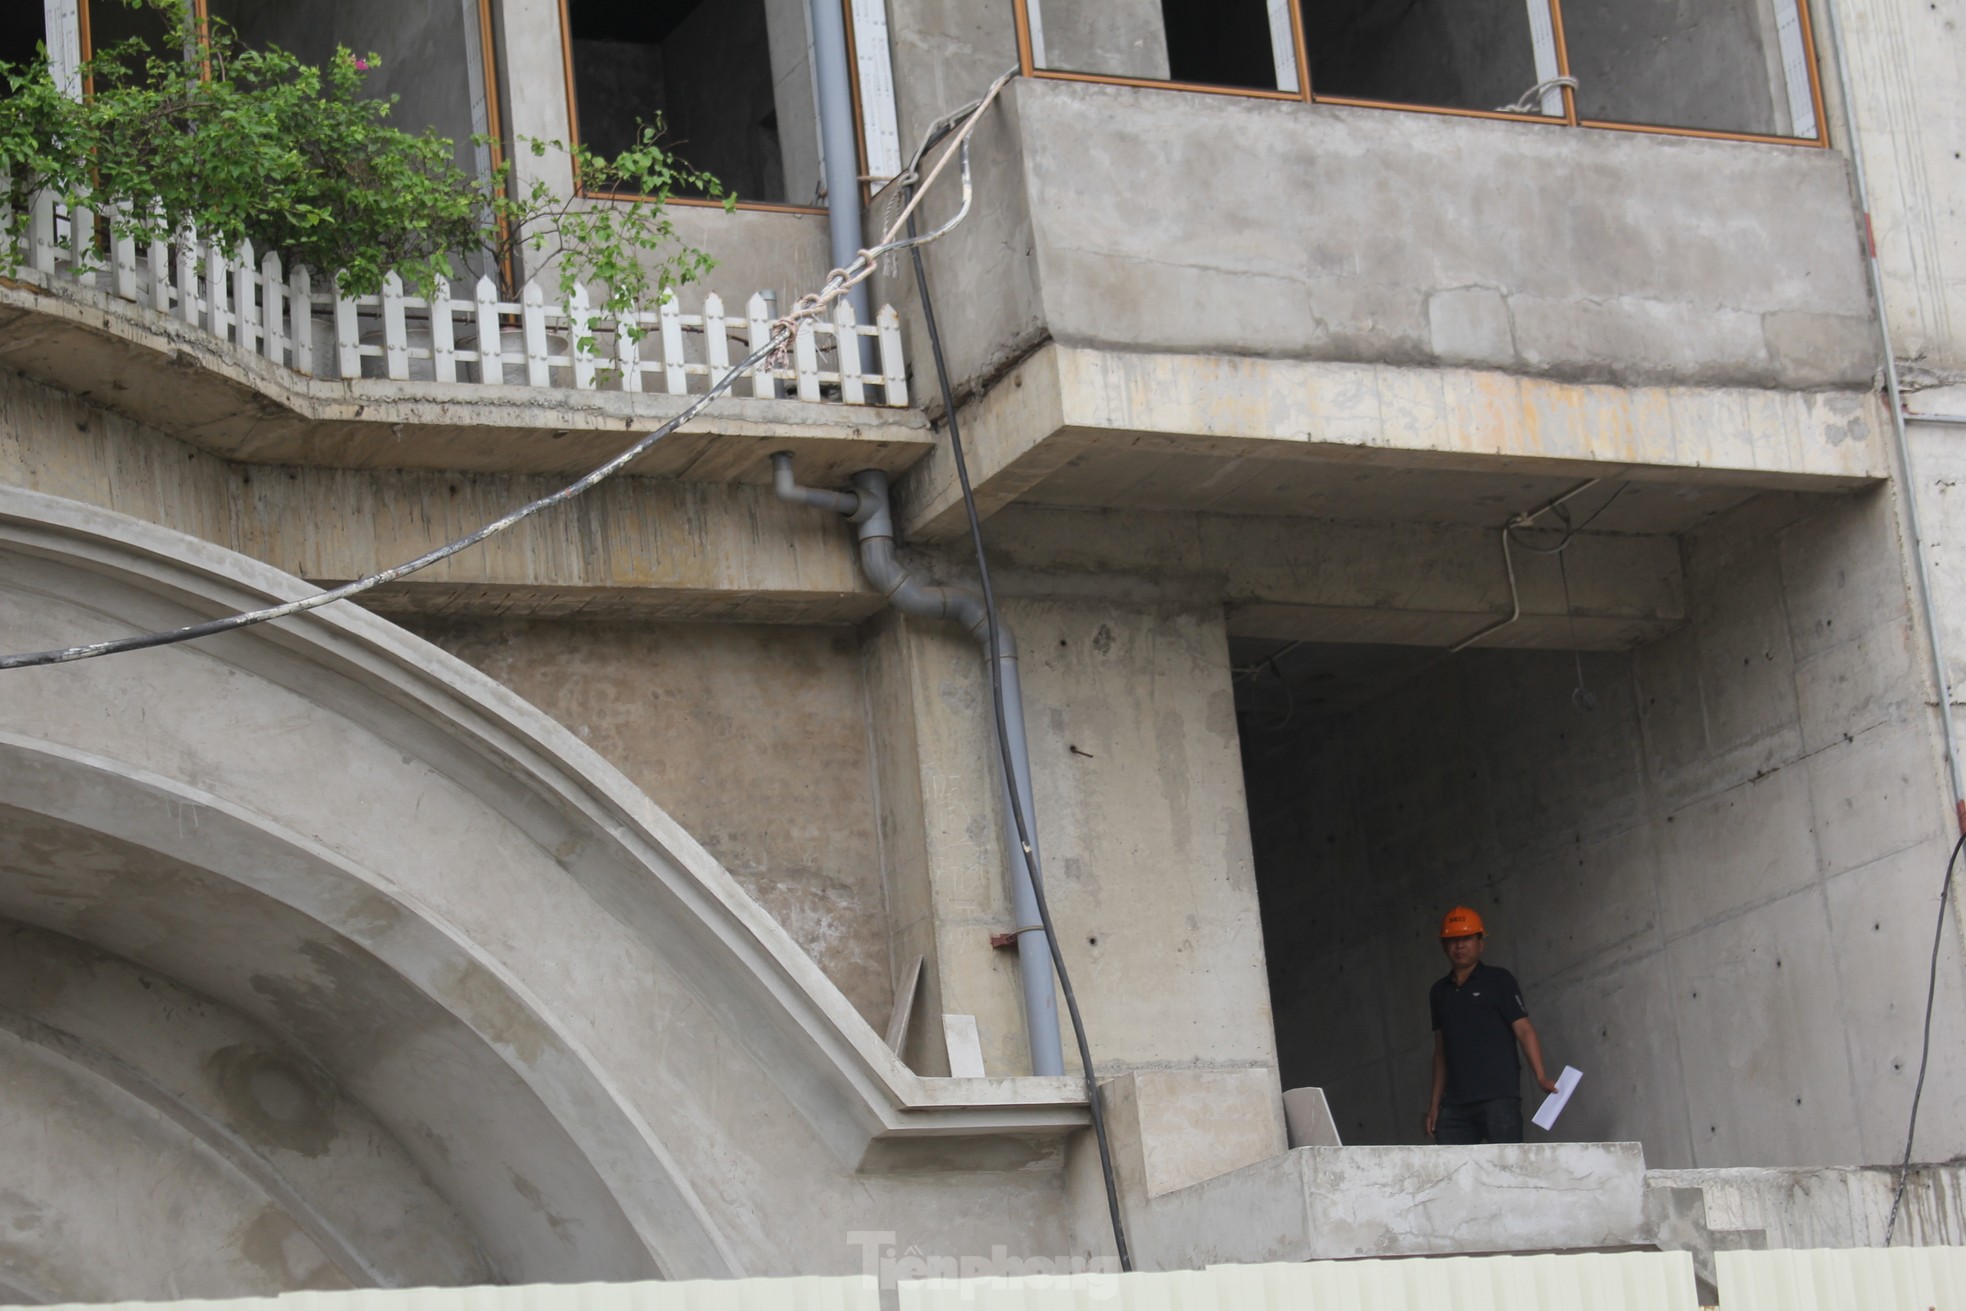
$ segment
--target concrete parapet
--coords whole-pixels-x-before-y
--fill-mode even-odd
[[[980,210],[929,257],[939,288],[975,291],[992,306],[950,337],[953,366],[965,382],[984,380],[1019,332],[1034,326],[1057,341],[1141,350],[1432,364],[1473,363],[1574,380],[1812,388],[1865,385],[1878,359],[1844,161],[1824,151],[1599,132],[1548,132],[1474,119],[1191,95],[1054,80],[1024,80],[1008,89],[1009,111],[978,137]]]
[[[1272,1157],[1136,1207],[1132,1214],[1141,1268],[1174,1269],[1225,1263],[1512,1251],[1613,1248],[1645,1244],[1643,1154],[1635,1142],[1432,1147],[1302,1148]]]

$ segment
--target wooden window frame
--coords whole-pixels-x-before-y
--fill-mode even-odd
[[[1021,76],[1042,80],[1070,81],[1327,105],[1370,108],[1557,127],[1578,127],[1622,132],[1827,149],[1831,146],[1810,0],[1795,0],[1814,116],[1814,137],[1763,134],[1580,118],[1573,86],[1562,86],[1563,116],[1433,106],[1317,94],[1312,82],[1300,0],[1293,0],[1289,7],[1300,91],[1266,90],[1036,68],[1033,47],[1027,0],[1011,0]],[[1560,77],[1572,77],[1561,0],[1549,0]]]
[[[568,0],[558,0],[569,141],[577,145],[580,141],[579,118],[575,84]],[[808,206],[783,202],[747,201],[740,199],[734,204],[738,211],[765,212],[825,216],[829,211],[823,206]],[[648,201],[654,198],[634,193],[590,190],[583,182],[576,167],[573,179],[574,196],[584,199],[626,202]],[[664,204],[706,208],[725,209],[724,202],[703,198],[671,196],[665,200]],[[865,152],[860,140],[857,78],[854,84],[856,126],[856,157]],[[864,162],[856,159],[857,172],[864,173]],[[848,30],[851,35],[850,12]],[[837,0],[844,6],[847,0]],[[815,0],[825,4],[829,0]]]

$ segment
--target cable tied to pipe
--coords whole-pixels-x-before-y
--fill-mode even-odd
[[[773,322],[773,336],[782,337],[773,358],[781,358],[803,323],[820,318],[835,301],[873,276],[884,255],[925,245],[944,235],[967,216],[972,196],[969,147],[971,135],[989,108],[1020,70],[1012,69],[999,76],[979,100],[962,111],[939,120],[907,169],[894,180],[909,197],[873,245],[861,249],[847,266],[831,269],[819,290],[800,297],[786,314]],[[901,237],[925,197],[953,158],[961,161],[962,202],[951,220],[924,235]],[[923,176],[918,170],[937,129],[946,130],[949,123],[961,115],[961,120],[934,166]]]

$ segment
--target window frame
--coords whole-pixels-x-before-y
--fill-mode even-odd
[[[1562,116],[1445,107],[1318,94],[1313,84],[1300,0],[1291,0],[1289,11],[1300,90],[1294,92],[1235,87],[1039,68],[1035,66],[1028,0],[1011,0],[1021,76],[1028,78],[1183,91],[1320,105],[1333,105],[1493,120],[1548,127],[1572,127],[1636,133],[1829,149],[1831,145],[1810,0],[1795,0],[1814,117],[1815,137],[1789,136],[1581,118],[1574,86],[1560,87],[1564,108]],[[1558,76],[1572,77],[1561,0],[1548,0],[1555,40]]]
[[[563,73],[570,143],[577,144],[581,141],[573,61],[569,0],[557,0],[560,25]],[[734,203],[736,210],[824,216],[830,213],[826,207],[741,199]],[[635,193],[588,189],[575,168],[573,180],[573,195],[582,199],[625,202],[647,201],[654,198]],[[724,202],[705,198],[670,196],[663,202],[670,205],[724,209]],[[859,128],[860,110],[856,75],[854,83],[854,103],[856,122],[856,162],[858,171],[864,175],[864,146]],[[847,24],[851,42],[851,21]],[[814,0],[825,4],[829,0]]]

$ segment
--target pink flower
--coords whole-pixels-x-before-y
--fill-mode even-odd
[[[370,70],[370,64],[366,59],[358,57],[353,60],[353,66],[355,70],[365,72]]]

